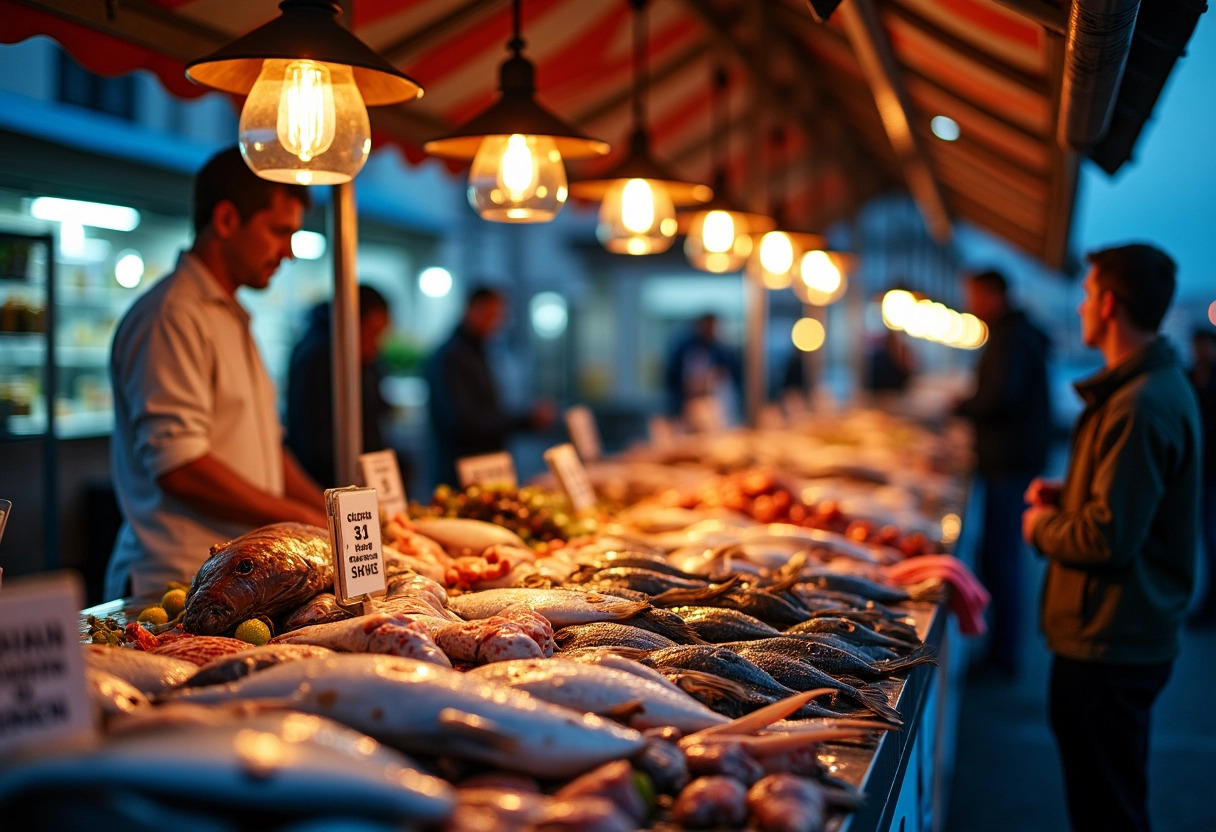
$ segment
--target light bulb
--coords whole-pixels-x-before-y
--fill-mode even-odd
[[[823,346],[826,338],[825,328],[821,322],[815,319],[804,317],[795,322],[792,328],[791,335],[792,342],[797,349],[803,352],[812,352]]]
[[[771,290],[780,290],[790,287],[792,277],[791,272],[794,265],[796,253],[794,243],[789,234],[779,231],[770,231],[761,237],[759,245],[751,258],[747,262],[746,273],[749,278]]]
[[[904,329],[911,315],[917,299],[908,291],[900,289],[886,291],[881,302],[881,310],[883,321],[888,328],[894,330],[900,330]]]
[[[560,210],[567,197],[567,182],[564,164],[552,138],[544,136],[514,134],[484,137],[473,161],[469,177],[468,196],[471,205],[484,219],[503,222],[539,222],[551,220]]]
[[[307,60],[266,59],[241,113],[239,133],[241,151],[249,167],[262,178],[292,184],[336,184],[349,181],[361,170],[370,151],[370,125],[367,112],[350,67]]]
[[[821,250],[812,250],[803,255],[799,265],[799,279],[795,283],[795,291],[803,302],[821,306],[829,305],[842,297],[846,289],[844,274],[827,253]]]
[[[715,273],[723,273],[737,270],[742,267],[753,249],[752,240],[745,227],[738,227],[731,212],[720,210],[712,210],[697,213],[694,217],[685,242],[685,254],[691,265],[698,269]]]
[[[601,204],[596,231],[597,237],[605,248],[615,253],[642,255],[666,251],[673,243],[676,230],[675,210],[666,188],[660,183],[637,178],[616,181],[608,189]]]

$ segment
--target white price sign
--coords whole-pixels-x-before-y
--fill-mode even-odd
[[[570,437],[581,459],[589,463],[599,460],[602,455],[602,450],[599,432],[593,415],[590,409],[583,405],[577,405],[568,409],[565,414],[565,420]]]
[[[386,587],[376,489],[350,487],[337,489],[327,489],[325,493],[335,571],[335,593],[340,604],[350,604],[364,597],[383,597]]]
[[[359,456],[364,485],[375,489],[378,497],[380,514],[390,519],[407,510],[407,499],[396,454],[391,448],[379,451],[366,453]]]
[[[513,488],[517,486],[517,476],[511,455],[505,451],[457,459],[456,465],[461,487],[466,488],[471,485],[485,486],[490,485],[505,485]]]
[[[80,579],[72,573],[60,573],[53,576],[12,579],[0,595],[0,755],[24,745],[43,746],[53,740],[91,737],[93,731],[93,712],[87,690],[83,652],[80,644],[79,623],[83,597]]]
[[[596,502],[596,494],[585,469],[573,445],[568,442],[545,451],[544,457],[546,462],[576,511],[583,511],[593,508]]]

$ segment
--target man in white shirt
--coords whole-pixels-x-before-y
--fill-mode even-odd
[[[239,286],[264,290],[283,259],[291,257],[291,239],[311,201],[306,188],[265,181],[252,173],[235,147],[213,156],[196,176],[192,211],[196,237],[190,250],[181,254],[176,269],[136,301],[118,326],[112,346],[110,366],[117,422],[111,444],[113,478],[124,519],[106,574],[105,596],[159,594],[168,581],[189,581],[212,547],[266,523],[292,520],[325,526],[323,495],[282,445],[283,433],[277,411],[275,391],[249,330],[249,316],[234,297]]]

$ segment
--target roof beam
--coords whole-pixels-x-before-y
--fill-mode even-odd
[[[1070,11],[1071,3],[1067,3],[1062,7],[1040,0],[995,0],[998,4],[1027,18],[1041,26],[1050,33],[1061,34],[1065,32]]]
[[[1068,250],[1080,168],[1080,157],[1078,153],[1061,148],[1055,141],[1048,141],[1047,146],[1050,150],[1050,192],[1047,205],[1047,225],[1042,256],[1047,265],[1058,270],[1064,270],[1069,258]],[[1046,47],[1049,63],[1049,72],[1053,82],[1051,98],[1051,108],[1057,122],[1060,116],[1060,103],[1064,72],[1066,40],[1063,36],[1048,32]]]
[[[861,68],[868,81],[885,129],[902,166],[906,183],[923,216],[930,235],[938,244],[947,242],[951,235],[950,217],[929,163],[911,126],[911,111],[893,51],[871,0],[853,0],[839,9],[843,24]]]
[[[698,42],[666,60],[656,69],[648,71],[647,93],[697,60],[710,51],[709,44],[702,42]],[[617,93],[572,116],[569,121],[578,126],[584,126],[612,114],[618,109],[631,103],[633,95],[633,84],[631,82]]]
[[[388,61],[395,64],[402,62],[415,51],[432,45],[442,37],[467,25],[473,20],[488,13],[498,6],[504,4],[504,0],[469,0],[457,8],[417,30],[384,47],[379,53]]]

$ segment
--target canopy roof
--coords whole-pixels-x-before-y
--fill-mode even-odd
[[[1086,121],[1087,108],[1106,113],[1071,76],[1068,0],[863,0],[814,0],[830,14],[826,23],[817,22],[806,0],[649,0],[647,123],[653,155],[680,176],[711,183],[717,164],[714,147],[726,146],[727,177],[735,196],[759,210],[780,203],[789,222],[813,231],[850,216],[875,194],[910,191],[937,239],[948,238],[953,221],[967,219],[1057,269],[1066,259],[1080,157],[1057,143],[1060,122]],[[396,142],[412,162],[423,159],[422,143],[446,133],[493,102],[511,28],[511,4],[505,0],[354,0],[350,21],[357,36],[425,87],[419,101],[370,110],[376,142]],[[274,0],[0,0],[0,42],[17,42],[37,34],[53,37],[87,68],[108,75],[151,69],[175,95],[196,96],[208,91],[187,81],[183,66],[278,15]],[[583,132],[614,145],[607,161],[574,171],[592,176],[611,166],[626,149],[633,124],[632,17],[628,0],[527,0],[523,4],[524,55],[536,64],[537,99]],[[1096,69],[1116,95],[1110,130],[1084,152],[1111,173],[1131,156],[1137,136],[1205,6],[1202,0],[1155,0],[1141,3],[1120,83],[1121,50],[1103,53]],[[714,137],[714,67],[729,69],[726,136]],[[956,142],[935,138],[929,121],[947,115],[961,128]],[[785,138],[777,154],[769,137],[779,125]]]

